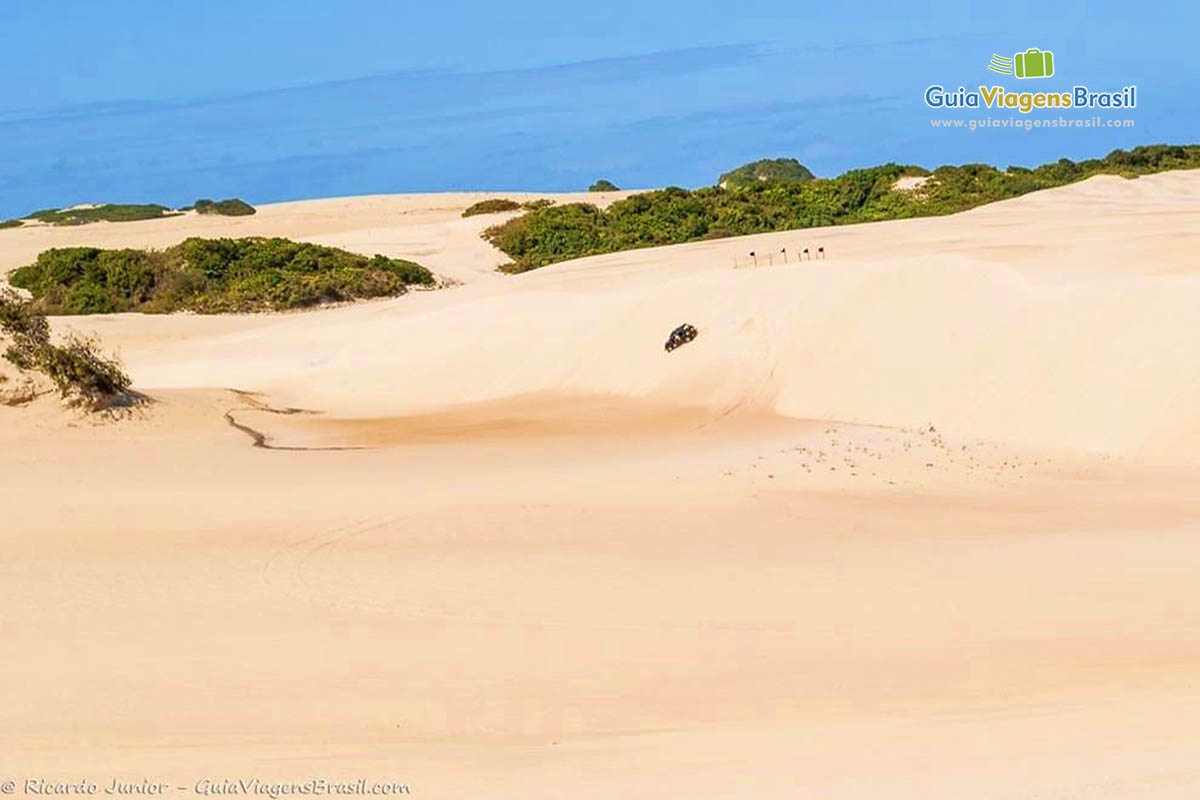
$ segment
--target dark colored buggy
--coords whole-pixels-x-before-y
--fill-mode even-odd
[[[698,333],[697,329],[693,326],[689,324],[683,324],[673,330],[665,344],[665,351],[670,352],[682,345],[690,342],[695,339]]]

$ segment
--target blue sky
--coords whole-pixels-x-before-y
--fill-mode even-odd
[[[1200,11],[1197,3],[928,3],[917,9],[901,3],[680,2],[407,3],[383,0],[241,0],[34,3],[6,2],[0,38],[0,69],[6,78],[0,100],[0,219],[45,207],[97,201],[187,203],[199,197],[239,196],[254,202],[363,193],[476,189],[570,190],[604,176],[624,187],[711,185],[721,171],[757,157],[794,156],[822,176],[883,162],[1033,164],[1061,157],[1083,158],[1146,142],[1200,142],[1200,73],[1193,61]],[[921,94],[931,82],[952,87],[999,83],[1013,90],[1140,87],[1134,129],[1033,131],[933,129],[924,103]],[[1037,85],[987,72],[988,59],[1035,46],[1054,51],[1058,75]]]

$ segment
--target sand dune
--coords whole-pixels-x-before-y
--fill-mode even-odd
[[[310,405],[334,416],[388,417],[532,393],[601,394],[724,411],[737,407],[766,408],[789,416],[902,426],[938,423],[950,429],[1029,444],[1125,452],[1170,451],[1188,460],[1198,441],[1193,406],[1200,397],[1200,372],[1180,366],[1200,362],[1200,338],[1190,312],[1197,300],[1197,267],[1187,253],[1200,244],[1200,184],[1194,174],[1176,173],[1133,181],[1105,178],[947,218],[759,236],[584,259],[492,285],[255,324],[247,330],[165,346],[129,347],[126,356],[142,384],[150,388],[225,386],[266,391],[291,405]],[[686,321],[699,326],[701,339],[667,358],[659,345],[671,328]],[[749,250],[777,253],[790,245],[791,264],[733,269]],[[830,260],[794,262],[801,245],[825,244]]]
[[[380,254],[416,260],[447,279],[464,280],[499,277],[493,268],[509,260],[481,240],[478,234],[486,227],[509,218],[514,214],[490,214],[461,218],[462,211],[479,200],[500,197],[523,201],[546,198],[560,203],[584,201],[603,206],[634,192],[570,193],[478,192],[367,196],[299,201],[259,206],[255,215],[240,217],[188,214],[146,221],[56,227],[38,223],[0,232],[0,275],[31,262],[45,249],[70,246],[166,248],[192,236],[209,237],[275,236],[339,247],[368,255]]]
[[[363,198],[263,208],[252,230],[413,257],[464,281],[462,287],[304,314],[218,318],[121,316],[56,321],[102,334],[157,403],[120,422],[74,420],[48,399],[0,412],[0,506],[4,511],[0,633],[11,656],[0,661],[0,775],[155,777],[189,787],[202,778],[401,780],[425,797],[1187,798],[1200,786],[1195,575],[1200,566],[1197,445],[1200,441],[1200,278],[1194,256],[1200,224],[1200,173],[1173,173],[1128,181],[1106,177],[949,217],[749,237],[589,258],[506,279],[489,271],[502,258],[477,239],[478,219],[458,220],[463,197]],[[209,222],[187,218],[75,229],[0,232],[0,264],[15,265],[49,243],[164,244]],[[828,260],[734,269],[739,257],[820,243]],[[661,343],[684,320],[701,330],[697,340],[668,355]]]

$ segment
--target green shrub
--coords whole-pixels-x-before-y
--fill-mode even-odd
[[[539,198],[533,200],[527,201],[521,204],[521,208],[528,210],[536,210],[554,205],[554,201],[548,198]]]
[[[160,256],[151,252],[128,249],[108,251],[95,248],[80,247],[52,249],[39,254],[35,264],[17,269],[9,277],[10,285],[30,291],[38,301],[39,308],[53,313],[76,314],[112,313],[132,310],[149,299],[155,283]]]
[[[48,209],[36,211],[28,215],[23,219],[40,221],[59,226],[79,225],[100,221],[120,222],[162,218],[179,214],[166,207],[155,204],[104,204],[91,208],[63,209]]]
[[[6,220],[0,221],[0,229],[19,227],[23,225],[22,220],[16,219]]]
[[[0,292],[0,332],[9,342],[4,353],[6,359],[19,369],[40,371],[53,382],[62,397],[71,399],[93,410],[104,408],[129,393],[131,382],[117,361],[101,354],[95,340],[69,335],[63,345],[51,344],[50,329],[46,317],[9,289]]]
[[[133,311],[161,314],[181,310],[209,313],[292,309],[327,302],[404,294],[409,286],[434,286],[435,278],[426,268],[414,262],[377,255],[370,258],[334,248],[276,238],[211,239],[191,238],[164,251],[63,248],[42,251],[34,264],[17,269],[8,277],[12,285],[32,292],[34,309],[50,314],[94,314]]]
[[[229,199],[215,202],[210,199],[199,199],[191,206],[200,214],[214,214],[228,216],[241,216],[252,215],[256,213],[256,208],[238,198]]]
[[[801,182],[814,180],[814,176],[807,168],[795,159],[787,158],[764,159],[746,164],[720,176],[717,184],[724,188],[733,188],[739,186],[744,186],[763,181]]]
[[[588,190],[590,192],[606,192],[619,191],[619,187],[605,179],[600,179],[591,185]]]
[[[832,179],[752,179],[744,183],[736,180],[730,188],[708,187],[690,191],[674,187],[630,196],[602,210],[587,204],[559,205],[537,209],[484,231],[483,237],[513,259],[500,271],[519,272],[574,258],[638,248],[733,236],[832,225],[947,214],[1102,174],[1134,176],[1173,169],[1200,168],[1200,146],[1157,145],[1114,151],[1104,158],[1076,163],[1066,159],[1032,169],[1013,168],[1004,173],[984,163],[939,167],[931,172],[920,167],[891,164],[850,171]],[[899,177],[928,176],[919,194],[892,190]],[[754,167],[778,162],[755,162]]]
[[[462,214],[463,218],[481,214],[498,213],[519,210],[523,207],[521,204],[513,200],[502,198],[495,198],[484,200],[471,205]]]

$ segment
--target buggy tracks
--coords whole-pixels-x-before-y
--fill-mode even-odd
[[[257,398],[257,393],[235,389],[229,389],[235,396],[244,401],[247,405],[227,409],[223,415],[228,425],[250,437],[254,448],[282,451],[339,451],[372,449],[366,446],[284,446],[271,444],[270,439],[265,433],[237,420],[235,413],[240,411],[251,412],[262,412],[286,416],[297,415],[316,415],[322,412],[297,408],[272,408]]]

